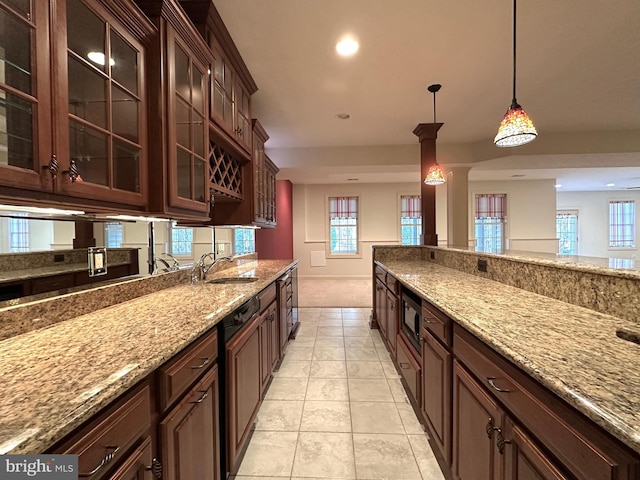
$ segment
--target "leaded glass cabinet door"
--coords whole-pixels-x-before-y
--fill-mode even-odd
[[[66,42],[65,46],[58,44],[58,61],[60,89],[56,122],[60,124],[58,151],[62,175],[60,191],[72,195],[124,204],[144,206],[147,198],[146,185],[146,129],[144,71],[144,47],[117,18],[110,14],[109,10],[99,3],[80,0],[66,0],[65,19],[59,18]]]
[[[52,157],[50,63],[49,50],[49,2],[33,0],[0,0],[0,184],[10,187],[38,190],[51,190],[53,186],[54,169],[50,175],[47,168]]]

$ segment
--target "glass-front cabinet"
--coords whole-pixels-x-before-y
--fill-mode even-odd
[[[0,167],[3,171],[1,183],[5,186],[29,189],[99,201],[104,205],[123,205],[140,210],[146,205],[146,105],[144,75],[145,38],[154,32],[153,26],[133,5],[93,0],[61,0],[54,2],[31,0],[0,0],[0,148]]]

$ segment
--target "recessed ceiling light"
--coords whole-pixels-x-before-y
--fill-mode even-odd
[[[510,176],[513,178],[519,178],[524,177],[527,175],[521,174],[514,174]]]
[[[562,186],[562,184],[556,184],[555,187],[557,188],[561,188]]]
[[[359,48],[359,42],[352,37],[348,36],[339,41],[336,45],[336,50],[339,55],[344,56],[349,56],[353,55],[357,52]]]
[[[615,185],[615,183],[607,183],[606,186],[609,187],[614,187]]]
[[[339,119],[345,120],[350,118],[350,115],[346,113],[339,113],[335,116]]]
[[[347,181],[357,181],[360,179],[358,178],[347,178]]]

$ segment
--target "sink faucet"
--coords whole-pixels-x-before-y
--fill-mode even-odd
[[[154,269],[153,273],[164,272],[168,272],[177,271],[180,266],[179,261],[172,255],[168,253],[162,253],[154,258]],[[166,257],[171,260],[171,264],[166,260],[161,257]],[[159,267],[159,263],[163,265],[163,267]]]
[[[233,257],[228,256],[216,258],[214,252],[210,252],[202,255],[196,264],[193,266],[191,274],[192,282],[204,281],[210,269],[221,261],[233,262]]]

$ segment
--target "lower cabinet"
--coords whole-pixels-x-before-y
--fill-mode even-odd
[[[264,393],[271,379],[280,357],[279,336],[279,327],[277,319],[277,306],[274,300],[265,311],[260,315],[259,324],[260,337],[261,359],[261,366],[262,392]]]
[[[122,464],[113,474],[110,478],[113,480],[150,480],[159,478],[160,470],[153,466],[154,462],[152,454],[152,445],[151,438],[147,437],[144,441]]]
[[[227,467],[231,473],[236,472],[248,441],[256,414],[261,401],[262,389],[260,327],[261,316],[257,316],[238,334],[226,346],[227,364],[226,389],[227,415]]]
[[[202,480],[220,480],[220,464],[219,453],[220,449],[219,428],[219,392],[218,369],[216,364],[208,372],[183,398],[160,423],[160,448],[162,452],[163,473],[161,477],[165,480],[197,479]]]
[[[421,403],[422,378],[421,371],[421,367],[413,352],[413,348],[408,345],[403,335],[397,335],[397,356],[396,358],[400,373],[408,388],[413,400],[418,407]]]

